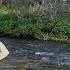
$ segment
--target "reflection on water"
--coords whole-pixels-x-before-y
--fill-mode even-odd
[[[45,41],[27,40],[29,41],[23,40],[12,39],[4,38],[0,38],[0,39],[6,46],[9,50],[10,51],[10,55],[6,58],[0,62],[0,70],[70,70],[70,45],[68,44],[53,42]]]

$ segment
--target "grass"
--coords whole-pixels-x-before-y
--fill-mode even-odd
[[[3,37],[1,36],[10,37],[24,38],[27,39],[25,38],[29,39],[29,38],[33,39],[37,39],[46,40],[47,39],[47,35],[51,32],[54,22],[52,21],[48,21],[48,23],[46,19],[44,19],[40,18],[42,17],[36,18],[38,17],[34,18],[32,18],[36,16],[27,17],[26,15],[23,19],[24,20],[19,19],[16,15],[11,12],[11,10],[4,7],[0,9],[0,36]],[[63,41],[61,40],[66,41],[70,41],[70,16],[66,15],[68,16],[64,16],[62,19],[58,20],[56,21],[58,21],[56,26],[55,27],[55,28],[52,33],[48,38],[48,40]]]

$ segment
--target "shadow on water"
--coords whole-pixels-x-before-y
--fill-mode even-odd
[[[0,38],[0,42],[1,40],[6,46],[9,50],[10,51],[10,55],[6,58],[0,62],[0,70],[70,70],[70,44],[59,43],[55,42],[45,41],[29,40],[21,40],[6,38]]]

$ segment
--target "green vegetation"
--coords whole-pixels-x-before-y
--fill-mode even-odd
[[[48,37],[48,39],[48,40],[61,41],[66,41],[66,39],[69,43],[70,39],[70,16],[69,15],[65,16],[62,18],[57,20],[57,26],[56,24],[55,28],[52,33],[49,37],[48,36],[49,32],[50,33],[52,29],[55,22],[53,21],[48,21],[48,23],[46,19],[42,19],[40,16],[38,19],[38,17],[34,15],[26,16],[22,19],[24,20],[19,19],[15,14],[14,15],[12,11],[11,13],[11,10],[4,7],[5,8],[1,8],[0,11],[0,36],[3,37],[1,36],[8,37],[14,37],[21,38],[25,38],[30,39],[28,38],[35,39],[47,40],[47,37]]]

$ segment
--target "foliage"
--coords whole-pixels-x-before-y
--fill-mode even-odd
[[[48,23],[47,20],[39,17],[39,18],[35,15],[30,15],[29,17],[27,16],[24,17],[23,20],[19,19],[13,12],[12,14],[12,11],[4,7],[5,8],[0,9],[0,13],[1,11],[0,16],[0,36],[14,37],[18,37],[19,39],[19,37],[24,38],[29,38],[33,39],[31,38],[35,39],[33,38],[37,39],[41,39],[46,40],[47,36],[51,31],[53,27],[53,24],[56,23],[52,20],[48,20]],[[69,25],[70,21],[70,16],[68,15],[64,16],[63,18],[59,19],[57,19],[57,26],[56,24],[55,28],[50,36],[50,37],[54,38],[55,37],[61,39],[63,39],[70,40],[70,23]]]

